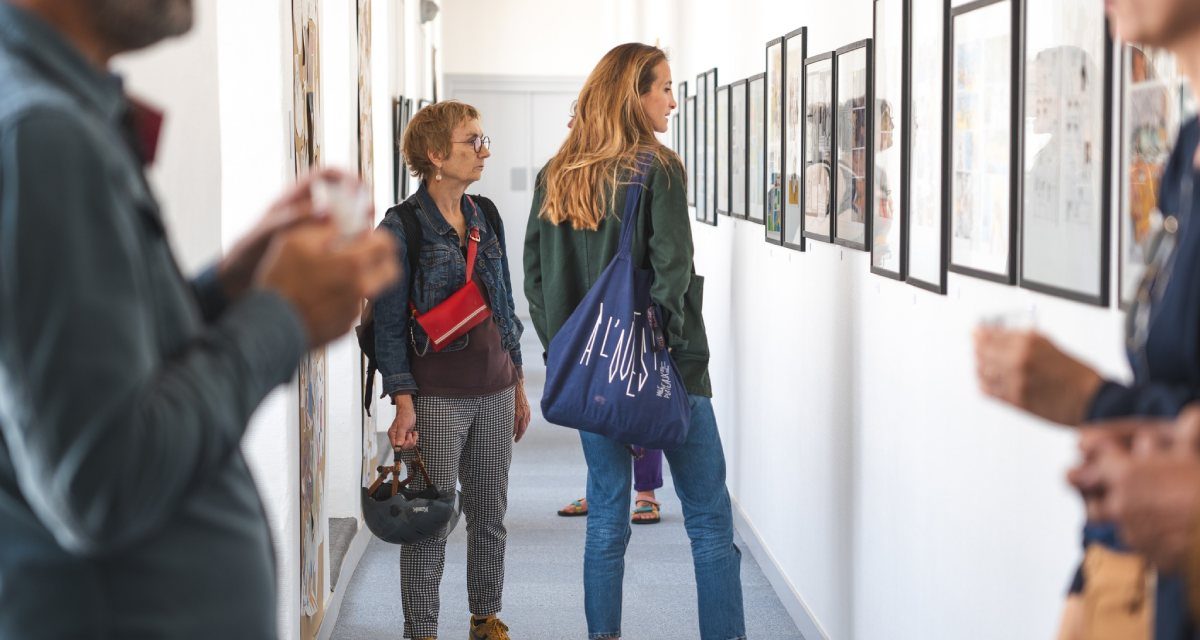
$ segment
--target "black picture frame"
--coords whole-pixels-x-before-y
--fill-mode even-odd
[[[766,135],[764,170],[764,238],[768,244],[782,245],[783,164],[784,138],[783,124],[784,118],[784,38],[780,36],[767,42],[765,48],[766,97],[764,104]]]
[[[837,76],[835,51],[830,51],[806,58],[804,65],[804,100],[805,142],[800,158],[805,174],[802,192],[802,223],[804,238],[829,243],[833,241],[834,210],[833,153],[837,143],[837,132],[835,115],[837,102]]]
[[[732,199],[730,190],[731,180],[731,120],[730,116],[731,98],[730,85],[717,86],[715,107],[716,119],[715,127],[716,131],[716,161],[714,165],[717,177],[715,189],[716,193],[715,210],[717,215],[730,216]]]
[[[908,0],[906,33],[909,40],[905,69],[907,73],[903,139],[906,146],[906,193],[903,211],[905,222],[903,246],[903,259],[906,283],[932,293],[945,295],[947,291],[949,256],[949,203],[944,197],[944,183],[949,152],[944,119],[950,108],[950,76],[946,71],[949,67],[950,49],[947,45],[950,21],[949,3],[945,0]],[[927,251],[931,246],[937,251],[931,276],[925,251],[917,251],[917,245]],[[937,236],[929,243],[929,235]],[[920,41],[921,47],[911,45]]]
[[[417,106],[416,110],[419,111],[427,106],[428,106],[434,103],[427,99],[421,99],[417,102]]]
[[[750,151],[749,79],[743,79],[730,84],[730,216],[736,219],[747,219],[750,205],[749,191]]]
[[[413,108],[414,102],[412,98],[404,98],[402,134],[406,132],[410,122],[414,114]],[[406,199],[415,192],[413,178],[410,171],[406,169],[402,177],[402,197]]]
[[[702,88],[699,93],[702,99],[696,110],[703,110],[703,115],[699,117],[698,123],[702,123],[703,130],[697,133],[703,166],[697,198],[703,203],[697,206],[697,220],[711,226],[719,224],[716,210],[717,200],[717,185],[719,178],[717,167],[716,138],[716,105],[717,69],[713,68],[696,77]]]
[[[908,137],[902,122],[907,114],[911,88],[909,84],[910,0],[874,0],[873,19],[873,125],[871,175],[873,180],[871,233],[869,239],[871,273],[902,282],[906,276],[904,237],[907,233],[909,177]],[[899,10],[889,12],[888,8]]]
[[[766,73],[760,73],[748,78],[747,95],[748,142],[747,147],[748,166],[747,171],[747,220],[754,223],[765,225],[765,174],[766,152]]]
[[[1114,76],[1112,61],[1115,51],[1102,4],[1088,5],[1096,14],[1088,20],[1066,22],[1056,41],[1038,51],[1043,73],[1053,72],[1055,64],[1070,71],[1042,81],[1029,78],[1038,65],[1031,57],[1028,26],[1031,13],[1053,8],[1063,0],[1041,0],[1021,8],[1020,57],[1023,77],[1020,124],[1021,154],[1017,164],[1021,167],[1018,277],[1019,287],[1077,302],[1104,307],[1110,305],[1110,253],[1112,210],[1109,194],[1113,157],[1112,140],[1113,114],[1112,103]],[[1092,238],[1098,263],[1084,266],[1078,271],[1063,268],[1062,261],[1080,249],[1084,237],[1072,228],[1056,237],[1042,237],[1044,215],[1030,214],[1032,201],[1038,201],[1048,213],[1079,221],[1093,215],[1097,237]],[[1053,128],[1059,125],[1046,146],[1060,150],[1058,157],[1029,156],[1031,141],[1035,140],[1028,128],[1035,125]],[[1084,290],[1064,281],[1053,282],[1031,275],[1031,260],[1046,259],[1053,266],[1040,265],[1043,278],[1088,272],[1095,290]],[[1045,87],[1058,91],[1057,114],[1029,113],[1029,101],[1038,99],[1029,90]],[[1064,114],[1075,105],[1081,111],[1099,106],[1100,118],[1094,120],[1095,113],[1088,113],[1074,122],[1074,126],[1052,122],[1073,120]],[[1089,200],[1082,192],[1061,193],[1087,183],[1091,177],[1091,211],[1081,210]],[[1090,96],[1063,97],[1079,80],[1083,86],[1079,91],[1097,94]],[[1093,143],[1100,147],[1100,163],[1092,161]],[[1084,45],[1071,36],[1099,38]],[[1089,52],[1100,58],[1089,67]],[[1051,124],[1037,123],[1035,119],[1051,120]],[[1066,175],[1072,167],[1080,173]],[[1088,51],[1089,43],[1100,51]],[[1041,55],[1059,58],[1045,61]],[[1085,170],[1091,160],[1092,174]],[[1047,206],[1047,199],[1057,200]]]
[[[684,119],[685,157],[688,182],[686,189],[688,206],[696,206],[696,197],[698,192],[697,157],[697,142],[696,138],[697,128],[696,120],[697,104],[697,97],[693,95],[685,99]]]
[[[708,223],[709,211],[708,187],[709,181],[708,171],[707,140],[708,125],[707,118],[709,97],[706,72],[696,75],[696,117],[695,121],[696,133],[695,139],[696,173],[695,218],[698,222]]]
[[[802,157],[804,145],[804,119],[801,115],[804,110],[804,64],[807,54],[807,28],[801,27],[786,34],[783,39],[783,73],[782,168],[780,201],[780,234],[782,246],[799,251],[806,251],[805,237],[803,233]]]
[[[675,115],[677,119],[675,135],[676,143],[675,150],[679,156],[686,180],[685,190],[690,198],[691,192],[691,184],[687,144],[687,129],[688,125],[687,112],[688,84],[685,80],[676,85],[676,99],[678,107]]]
[[[873,43],[871,39],[863,39],[835,50],[835,128],[833,160],[832,191],[834,195],[834,210],[832,222],[832,235],[834,244],[856,250],[869,251],[869,240],[872,236],[872,224],[874,197],[874,177],[870,169],[873,165],[874,116]],[[862,72],[863,91],[851,93],[849,86],[843,84],[846,73]],[[865,59],[860,68],[850,63],[861,54]],[[849,223],[861,224],[861,239],[857,238],[858,231]],[[838,194],[847,191],[847,198]],[[853,219],[861,214],[861,221]],[[843,213],[847,213],[847,219],[842,219]],[[842,210],[843,202],[848,208]]]
[[[947,111],[944,115],[944,143],[947,147],[943,172],[943,196],[948,208],[950,244],[948,271],[1002,284],[1016,285],[1020,190],[1019,183],[1022,171],[1017,159],[1021,157],[1020,123],[1022,62],[1020,58],[1021,49],[1019,45],[1021,0],[977,0],[951,9],[947,37],[947,58],[946,73]],[[964,217],[954,200],[956,179],[955,153],[957,105],[955,75],[959,63],[955,55],[958,31],[958,22],[963,17],[998,4],[1006,4],[1010,7],[1008,31],[1011,51],[1008,59],[1011,69],[1008,80],[1010,97],[1009,137],[1008,205],[1007,220],[999,221],[1008,232],[1008,246],[1004,249],[1006,267],[991,270],[958,262],[955,237],[962,237],[956,222]],[[987,228],[998,228],[995,224]]]

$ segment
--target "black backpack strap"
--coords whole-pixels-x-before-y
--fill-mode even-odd
[[[503,225],[501,217],[495,204],[488,198],[478,195],[474,195],[470,197],[478,204],[491,231],[498,236],[503,233]]]
[[[411,291],[413,277],[419,265],[420,250],[423,240],[423,232],[415,205],[408,200],[389,209],[385,217],[385,225],[388,218],[393,218],[399,222],[404,232],[407,263],[407,275]],[[363,384],[363,406],[369,417],[375,375],[378,370],[374,345],[375,330],[373,313],[374,301],[368,301],[363,313],[361,324],[356,329],[360,348],[366,358],[366,366]]]

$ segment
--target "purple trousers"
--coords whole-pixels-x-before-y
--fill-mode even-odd
[[[661,450],[645,449],[638,447],[634,447],[635,451],[641,453],[641,458],[634,458],[634,491],[653,491],[663,487],[662,472],[663,453]]]

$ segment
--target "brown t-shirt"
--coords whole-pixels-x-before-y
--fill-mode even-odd
[[[475,397],[495,394],[516,384],[519,376],[509,353],[503,349],[499,330],[490,313],[485,321],[468,332],[468,345],[461,350],[450,352],[435,352],[431,350],[424,356],[413,355],[410,361],[411,372],[419,388],[418,394],[425,396],[456,397]],[[488,299],[488,290],[483,283],[476,279],[484,299]]]

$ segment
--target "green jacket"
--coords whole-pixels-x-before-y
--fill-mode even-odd
[[[709,350],[702,314],[703,278],[695,274],[693,263],[694,250],[685,193],[686,182],[682,167],[676,163],[667,168],[656,160],[651,168],[640,202],[639,227],[634,237],[632,256],[635,263],[655,272],[651,295],[664,311],[668,346],[689,394],[712,397],[708,370]],[[574,231],[569,224],[554,225],[538,217],[544,197],[543,175],[539,174],[527,229],[524,257],[525,289],[534,326],[544,350],[618,251],[621,232],[620,214],[625,204],[626,184],[619,185],[617,197],[611,199],[609,212],[596,231]]]

